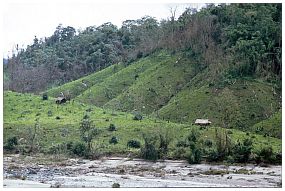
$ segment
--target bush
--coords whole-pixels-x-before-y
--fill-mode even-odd
[[[143,52],[139,51],[138,53],[137,51],[137,57],[136,55],[137,59],[144,57],[143,56]]]
[[[133,118],[133,120],[142,120],[143,118],[141,114],[135,114]]]
[[[276,159],[276,157],[271,146],[267,146],[269,147],[265,147],[260,150],[257,154],[257,160],[258,164],[259,162],[268,163],[270,164],[275,163]]]
[[[204,144],[208,147],[212,147],[213,143],[211,140],[207,139],[207,141],[206,139]]]
[[[243,142],[243,143],[238,142],[235,146],[234,146],[232,151],[234,160],[237,162],[245,163],[248,162],[251,154],[252,146],[252,141],[249,139],[245,139]]]
[[[179,140],[176,144],[177,147],[187,147],[188,145],[186,141],[187,140]]]
[[[155,144],[156,146],[157,139],[158,141],[157,137],[149,134],[148,135],[144,134],[143,133],[143,138],[145,143],[143,148],[141,148],[141,152],[142,158],[149,160],[156,161],[158,158],[158,149],[157,151]]]
[[[207,157],[207,161],[210,162],[218,162],[220,160],[220,156],[217,150],[211,150],[208,155]]]
[[[8,150],[12,150],[15,149],[15,146],[18,145],[18,141],[17,137],[10,137],[9,139],[8,137],[7,143],[4,147],[4,149]]]
[[[74,143],[71,141],[70,141],[66,143],[66,148],[68,151],[72,151],[74,146]]]
[[[139,141],[135,140],[129,140],[127,144],[128,147],[135,148],[140,148],[141,147],[141,143]]]
[[[49,110],[47,114],[48,114],[48,117],[50,117],[54,114],[51,113],[53,112]]]
[[[234,163],[235,161],[233,156],[230,155],[226,157],[226,162],[229,163]]]
[[[173,155],[174,159],[185,159],[186,157],[186,153],[185,155],[186,151],[186,148],[184,147],[178,147],[176,148],[175,149]]]
[[[120,188],[120,184],[118,183],[114,183],[112,186],[112,188]]]
[[[200,154],[202,154],[200,150],[201,149],[193,149],[189,151],[186,153],[186,158],[189,164],[199,164],[201,161],[202,155]]]
[[[108,130],[111,131],[116,131],[116,126],[114,124],[110,124]]]
[[[113,136],[109,141],[110,144],[117,144],[118,142],[118,141],[117,137]]]
[[[48,100],[48,96],[47,93],[43,93],[42,98],[44,100]]]
[[[275,163],[280,164],[282,164],[282,153],[280,152],[279,154],[278,152],[275,156]]]
[[[76,143],[73,145],[73,146],[72,150],[73,154],[80,156],[86,156],[87,152],[87,148],[85,144],[80,142]]]

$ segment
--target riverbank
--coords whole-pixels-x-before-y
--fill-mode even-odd
[[[4,155],[4,187],[112,187],[113,183],[118,183],[122,187],[281,187],[281,165],[273,165],[265,167],[254,165],[232,165],[234,166],[205,164],[190,165],[185,161],[177,161],[169,160],[154,162],[147,161],[140,159],[134,159],[118,157],[114,157],[104,158],[100,160],[71,159],[67,158],[55,158],[40,156]]]

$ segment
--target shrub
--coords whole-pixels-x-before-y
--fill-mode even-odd
[[[238,142],[236,145],[235,144],[232,151],[234,160],[237,162],[245,163],[248,162],[251,154],[252,146],[252,141],[249,139],[245,139],[242,143]]]
[[[226,157],[226,162],[229,163],[234,163],[235,161],[233,156],[230,155]]]
[[[58,120],[62,119],[58,116],[56,116],[56,119]]]
[[[47,114],[48,114],[48,117],[50,117],[54,114],[51,113],[53,112],[49,110]]]
[[[87,110],[86,108],[86,112],[91,112],[92,110],[92,108],[88,108]]]
[[[265,147],[260,150],[257,154],[257,158],[258,162],[270,163],[274,163],[276,158],[275,157],[273,150],[271,146],[267,146],[269,147]]]
[[[70,141],[66,143],[66,148],[68,151],[72,151],[73,147],[74,147],[74,143],[71,141]]]
[[[208,155],[207,157],[207,161],[210,162],[216,162],[220,160],[220,156],[217,150],[211,150]]]
[[[109,141],[110,144],[117,144],[118,142],[118,141],[117,137],[113,136]]]
[[[48,152],[50,154],[59,154],[59,149],[60,151],[59,146],[60,145],[51,145],[53,146],[49,147]]]
[[[172,141],[172,137],[170,132],[166,130],[167,131],[162,131],[159,135],[159,158],[165,158],[168,152],[168,147],[171,141]]]
[[[100,132],[101,131],[97,128],[95,126],[90,118],[91,117],[87,114],[85,115],[84,115],[82,120],[81,120],[79,129],[80,131],[80,136],[81,140],[85,142],[87,145],[87,153],[90,154],[91,150],[92,141]]]
[[[280,152],[281,153],[276,153],[275,158],[275,163],[280,164],[282,164],[282,153]]]
[[[149,160],[156,161],[158,158],[158,151],[155,146],[157,141],[157,137],[149,134],[148,135],[144,134],[143,133],[143,138],[145,143],[143,148],[141,148],[141,152],[142,158]]]
[[[141,114],[135,114],[133,118],[133,120],[142,120],[143,118]]]
[[[88,114],[85,114],[83,117],[83,119],[89,119],[90,118]]]
[[[186,153],[185,155],[186,151],[186,148],[184,147],[178,147],[176,148],[175,149],[173,155],[174,159],[185,159],[186,157]]]
[[[179,140],[176,144],[177,147],[187,147],[188,145],[186,141],[187,140]]]
[[[7,143],[4,147],[4,149],[8,150],[12,150],[15,149],[15,146],[18,145],[18,141],[17,137],[10,137],[9,139],[8,137]]]
[[[135,148],[140,148],[141,147],[141,143],[139,141],[135,140],[129,140],[127,144],[128,147]]]
[[[72,150],[73,154],[80,156],[86,156],[87,152],[87,148],[85,144],[80,142],[76,143],[73,145],[73,146]]]
[[[136,55],[137,59],[144,57],[143,56],[143,52],[139,51],[138,53],[137,51],[137,57]]]
[[[200,154],[202,154],[200,150],[201,149],[194,148],[196,149],[192,149],[186,153],[186,158],[189,164],[199,164],[201,161],[202,155]]]
[[[114,183],[112,186],[112,188],[120,188],[120,184],[118,183]]]
[[[116,126],[114,124],[110,124],[108,130],[111,131],[116,131]]]
[[[44,100],[48,100],[48,96],[47,93],[43,93],[42,98]]]
[[[204,144],[208,147],[212,147],[213,143],[211,140],[207,139],[207,141],[206,139]]]

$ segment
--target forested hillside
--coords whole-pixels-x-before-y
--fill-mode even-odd
[[[15,53],[5,68],[5,89],[21,92],[40,92],[52,87],[74,80],[122,61],[124,65],[130,64],[135,60],[148,55],[158,50],[163,49],[173,53],[181,52],[193,61],[195,73],[199,73],[210,68],[211,80],[217,84],[233,79],[248,76],[262,79],[275,84],[278,89],[281,83],[281,4],[233,4],[227,5],[223,4],[216,6],[209,4],[199,11],[189,8],[176,20],[174,10],[168,19],[159,21],[152,17],[148,16],[135,20],[125,20],[120,28],[110,23],[106,23],[99,26],[91,26],[81,31],[76,31],[74,27],[59,25],[52,36],[42,39],[34,38],[34,43],[23,50],[16,48]]]
[[[199,11],[189,8],[176,20],[175,10],[171,10],[171,17],[158,22],[154,17],[146,16],[140,19],[124,21],[120,28],[108,22],[100,26],[91,26],[79,32],[72,27],[59,25],[52,36],[41,39],[35,37],[34,43],[23,50],[17,50],[4,66],[4,116],[4,149],[8,152],[59,154],[92,158],[119,154],[124,156],[128,154],[150,160],[165,159],[187,159],[189,163],[212,162],[224,161],[242,163],[250,162],[281,163],[282,156],[281,151],[282,139],[281,66],[282,39],[281,32],[281,4],[223,4],[217,5],[209,4]],[[210,127],[194,125],[195,119],[208,119],[212,122]]]

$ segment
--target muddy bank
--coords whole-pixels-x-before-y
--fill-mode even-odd
[[[59,159],[39,157],[35,157],[15,155],[4,156],[4,187],[111,187],[115,183],[119,183],[120,187],[281,187],[281,166],[274,166],[262,167],[254,165],[238,166],[212,165],[207,164],[191,165],[184,161],[173,161],[169,160],[161,161],[155,163],[139,159],[117,158],[107,158],[99,160],[67,159]]]

